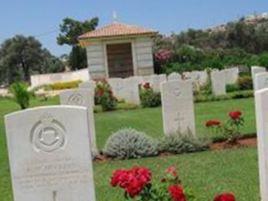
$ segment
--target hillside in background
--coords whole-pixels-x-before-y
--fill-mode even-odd
[[[164,71],[181,71],[177,69],[198,69],[206,67],[217,67],[222,68],[223,66],[242,65],[250,66],[251,65],[268,65],[268,55],[264,52],[268,52],[268,13],[263,14],[248,16],[236,21],[230,22],[226,24],[203,30],[189,29],[178,34],[174,33],[170,36],[159,35],[155,41],[155,53],[165,50],[170,52],[170,57],[165,56],[164,60],[168,58],[168,61],[162,61],[161,57],[156,59],[156,63],[161,64],[162,68],[167,69]],[[164,55],[168,55],[167,51]],[[162,66],[164,62],[165,67]]]

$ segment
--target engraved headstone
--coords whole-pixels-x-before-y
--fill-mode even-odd
[[[195,124],[194,107],[193,98],[192,81],[169,81],[161,84],[161,90],[162,110],[163,122],[164,132],[166,135],[170,135],[178,133],[185,134],[189,131],[195,136]]]
[[[225,80],[226,84],[235,84],[237,82],[239,75],[239,69],[238,67],[234,67],[232,68],[224,69],[225,75]]]
[[[152,85],[152,76],[150,75],[146,76],[141,77],[143,78],[143,84],[148,83],[151,85]]]
[[[268,134],[268,103],[267,105],[268,99],[268,89],[261,89],[263,90],[259,90],[255,93],[256,115],[257,128],[258,148],[258,153],[260,184],[261,196],[260,200],[264,201],[268,201]]]
[[[266,72],[266,68],[257,66],[252,66],[251,68],[251,72],[253,83],[254,89],[255,91],[256,83],[256,75],[260,73]]]
[[[223,71],[213,70],[211,73],[212,90],[212,91],[215,96],[224,95],[226,94],[226,87],[225,72]]]
[[[79,84],[79,88],[82,89],[86,89],[90,90],[90,96],[94,107],[95,103],[94,98],[95,94],[96,82],[92,80],[85,82]]]
[[[120,78],[112,78],[108,79],[108,82],[111,87],[112,90],[115,97],[120,100],[123,99],[123,95],[124,83],[124,79]]]
[[[174,72],[170,74],[169,74],[167,78],[169,80],[167,81],[177,80],[181,80],[182,79],[180,74],[175,72]]]
[[[207,71],[193,71],[192,73],[191,71],[191,76],[193,81],[199,83],[197,84],[201,86],[206,84],[208,80],[208,75]]]
[[[139,85],[139,81],[135,79],[129,78],[125,79],[124,78],[123,85],[122,94],[122,98],[128,103],[134,104],[136,105],[140,105]]]
[[[5,121],[8,149],[11,173],[14,201],[72,201],[76,200],[83,201],[95,201],[95,195],[92,165],[88,133],[89,131],[87,109],[83,107],[71,106],[50,106],[31,109],[13,113],[5,116]]]
[[[160,85],[162,82],[166,82],[167,80],[166,75],[164,74],[160,74],[162,75],[151,75],[151,82],[150,84],[154,92],[160,92]]]
[[[70,90],[66,90],[60,93],[60,101],[61,105],[67,105],[82,106],[87,108],[88,109],[89,129],[90,130],[89,135],[90,142],[92,154],[94,158],[98,153],[98,151],[96,141],[95,121],[94,118],[94,107],[92,98],[90,97],[91,91],[90,89],[72,89]]]
[[[255,79],[255,90],[259,90],[261,89],[268,88],[268,72],[263,72],[265,73],[260,73],[256,74]]]

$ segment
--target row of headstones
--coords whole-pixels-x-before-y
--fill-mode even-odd
[[[74,200],[87,201],[94,201],[95,199],[92,164],[92,152],[97,152],[94,123],[93,106],[93,92],[89,89],[82,88],[74,90],[70,90],[63,92],[60,96],[61,103],[65,105],[35,108],[13,113],[5,116],[5,122],[12,181],[14,198],[15,201],[26,201],[30,200],[41,201],[45,200],[50,201],[70,201]],[[172,134],[178,131],[181,133],[190,131],[195,134],[192,81],[168,81],[161,84],[163,106],[164,128],[166,134]]]
[[[258,144],[259,172],[260,179],[261,201],[268,201],[268,73],[265,67],[254,66],[251,69],[255,94],[256,117],[257,131]]]
[[[124,79],[120,78],[112,78],[108,79],[108,83],[109,83],[115,96],[120,100],[124,100],[128,103],[137,104],[135,105],[140,105],[139,86],[140,84],[149,83],[152,88],[155,92],[160,92],[160,87],[163,82],[176,80],[179,81],[184,80],[188,80],[192,81],[194,89],[198,90],[202,86],[208,83],[209,76],[207,71],[194,71],[190,72],[186,72],[181,75],[178,73],[172,73],[167,76],[164,74],[159,75],[143,76],[136,76]],[[220,70],[213,70],[211,73],[212,87],[214,95],[222,95],[226,94],[226,84],[233,84],[237,81],[239,74],[239,68],[230,68],[219,71]],[[92,81],[82,84],[90,88],[94,88],[96,84]]]
[[[155,82],[151,82],[153,87],[156,82],[158,87],[158,84],[161,92],[162,108],[163,123],[164,133],[167,135],[178,132],[182,133],[189,132],[195,135],[195,123],[193,89],[193,79],[183,80],[175,74],[170,74],[169,80],[165,80],[165,75],[151,76],[146,80],[155,80]],[[97,155],[98,151],[96,143],[96,136],[94,115],[93,111],[94,101],[95,82],[88,82],[80,84],[79,89],[63,91],[60,95],[60,101],[62,105],[71,105],[82,106],[86,107],[88,111],[90,134],[90,138],[91,146],[93,157]],[[134,94],[136,94],[136,99],[139,99],[138,85],[141,80],[139,82],[136,76],[128,79],[122,79],[118,82],[117,80],[116,83],[125,83],[122,90],[126,93],[130,93],[129,97],[133,99]],[[115,86],[111,81],[116,79],[109,79],[110,83],[112,87]]]
[[[237,82],[239,75],[239,68],[235,67],[236,68],[232,68],[221,70],[212,70],[211,73],[211,79],[212,91],[215,96],[225,95],[226,93],[226,86],[229,84],[234,84]]]

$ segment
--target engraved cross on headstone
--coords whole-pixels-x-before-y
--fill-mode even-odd
[[[181,112],[177,112],[176,117],[174,119],[175,124],[179,125],[178,126],[177,131],[179,132],[181,129],[182,122],[184,119],[184,117],[179,113]]]
[[[52,193],[53,199],[52,201],[57,201],[57,191],[53,191]]]

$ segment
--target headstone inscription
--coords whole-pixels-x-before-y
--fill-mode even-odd
[[[71,106],[50,106],[31,109],[13,113],[5,116],[5,121],[8,149],[11,173],[14,201],[72,201],[76,200],[83,201],[95,201],[95,194],[93,178],[93,173],[88,134],[89,130],[87,109],[83,107]]]
[[[161,89],[162,111],[163,121],[164,133],[167,135],[172,135],[177,133],[182,134],[188,134],[188,132],[194,135],[196,134],[195,127],[195,122],[194,109],[193,96],[192,81],[169,81],[161,84]]]

